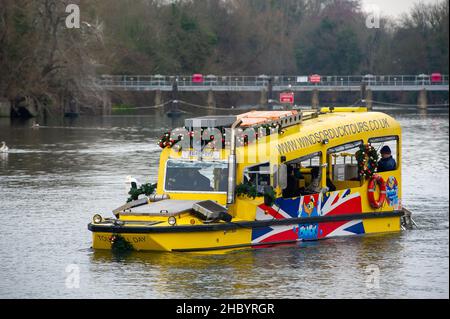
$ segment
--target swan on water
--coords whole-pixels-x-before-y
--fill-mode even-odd
[[[10,150],[9,149],[5,142],[4,141],[0,142],[2,143],[2,146],[0,148],[0,152],[5,153],[6,153]]]

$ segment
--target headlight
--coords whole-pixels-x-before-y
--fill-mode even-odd
[[[174,226],[176,223],[176,218],[173,216],[172,216],[168,218],[168,221],[169,225]]]
[[[94,224],[98,224],[102,222],[103,220],[102,216],[98,214],[95,214],[93,217],[93,222]]]

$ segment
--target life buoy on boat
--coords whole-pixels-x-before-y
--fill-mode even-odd
[[[373,175],[369,182],[368,187],[368,196],[371,207],[376,209],[381,208],[386,199],[386,183],[380,175],[376,174],[374,175]],[[380,194],[378,200],[375,197],[376,188],[377,184],[380,190]]]

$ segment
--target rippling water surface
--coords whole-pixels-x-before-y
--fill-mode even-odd
[[[403,205],[413,211],[420,229],[395,234],[333,239],[295,246],[239,251],[223,255],[207,255],[172,253],[133,253],[128,256],[115,256],[108,252],[95,252],[90,249],[91,237],[86,225],[94,213],[110,211],[122,204],[126,197],[124,180],[127,175],[133,175],[141,182],[155,181],[159,152],[156,142],[163,131],[181,123],[161,116],[86,118],[45,123],[40,129],[30,129],[31,122],[12,122],[8,119],[0,119],[0,140],[6,140],[11,149],[8,155],[0,154],[0,206],[2,217],[0,223],[0,298],[217,298],[411,298],[449,298],[449,118],[448,109],[424,112],[385,110],[399,120],[403,128]],[[80,287],[72,289],[66,287],[67,266],[77,264],[80,271]],[[380,269],[379,288],[368,288],[366,266],[375,265]]]

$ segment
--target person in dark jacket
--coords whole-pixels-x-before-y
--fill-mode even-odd
[[[377,171],[380,172],[391,171],[396,169],[396,162],[392,156],[391,148],[385,144],[380,151],[382,157],[378,163],[378,167]]]

